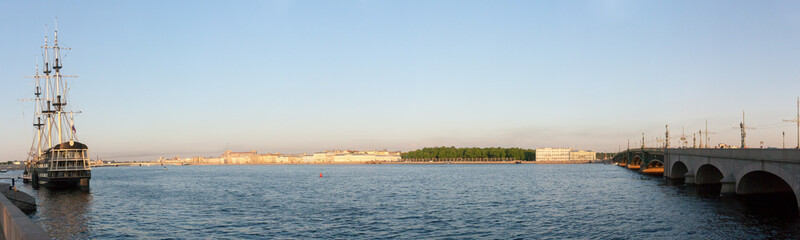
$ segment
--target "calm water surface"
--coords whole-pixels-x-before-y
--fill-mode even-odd
[[[21,188],[35,196],[40,206],[31,218],[57,239],[93,238],[98,239],[198,239],[330,238],[341,239],[420,238],[541,239],[585,238],[600,239],[693,239],[800,238],[800,221],[795,215],[783,216],[756,214],[739,199],[704,196],[684,187],[673,185],[659,177],[649,177],[610,165],[524,165],[318,165],[296,166],[189,166],[94,168],[90,191],[54,191],[45,189],[33,190],[27,184]]]

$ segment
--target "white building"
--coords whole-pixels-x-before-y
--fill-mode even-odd
[[[596,153],[593,151],[578,150],[576,151],[571,151],[570,154],[570,161],[592,161],[596,160]]]
[[[339,150],[334,151],[327,151],[323,153],[315,153],[313,159],[317,162],[351,163],[381,162],[394,162],[401,161],[400,152],[377,151],[361,151]]]
[[[315,163],[329,163],[333,161],[331,156],[323,152],[321,153],[314,153],[313,155],[313,159]]]
[[[302,155],[302,163],[307,164],[314,163],[314,155],[312,154],[307,154],[309,153]]]
[[[221,165],[225,163],[225,159],[220,157],[216,158],[206,158],[206,159],[205,163],[215,165]]]
[[[300,164],[323,163],[360,163],[383,162],[396,162],[401,160],[400,152],[391,152],[384,150],[355,151],[351,150],[337,150],[314,153],[294,154],[269,153],[263,154],[258,154],[255,150],[248,152],[235,152],[228,150],[217,158],[195,157],[181,160],[177,158],[166,159],[162,158],[158,162],[176,161],[199,164],[227,165],[236,164]]]
[[[579,161],[592,161],[596,160],[596,154],[594,151],[580,150],[573,150],[570,148],[540,148],[536,149],[535,156],[537,162],[556,162]]]
[[[571,149],[567,148],[537,148],[535,154],[535,158],[537,162],[543,162],[550,161],[561,162],[570,160],[570,155]]]

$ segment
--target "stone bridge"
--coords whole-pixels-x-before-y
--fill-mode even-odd
[[[683,184],[708,185],[719,185],[720,195],[742,195],[791,193],[800,209],[800,150],[796,149],[730,149],[686,148],[679,149],[667,148],[641,148],[624,151],[614,156],[614,162],[622,166],[645,173],[658,174],[679,181],[683,179]]]
[[[631,149],[618,154],[614,156],[614,162],[621,166],[634,170],[640,171],[644,173],[661,175],[664,171],[664,163],[665,149],[659,148],[643,148],[639,149]]]

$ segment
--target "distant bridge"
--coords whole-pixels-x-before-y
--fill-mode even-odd
[[[683,184],[707,185],[720,184],[720,195],[740,195],[786,193],[792,193],[799,209],[800,207],[800,149],[746,149],[672,148],[640,148],[627,150],[614,156],[614,162],[627,168],[645,173],[660,174],[665,177],[677,180],[683,179]]]

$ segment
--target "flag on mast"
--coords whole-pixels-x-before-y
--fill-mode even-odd
[[[70,119],[70,123],[71,129],[74,135],[76,133],[76,129],[74,125],[74,120],[71,116]]]

